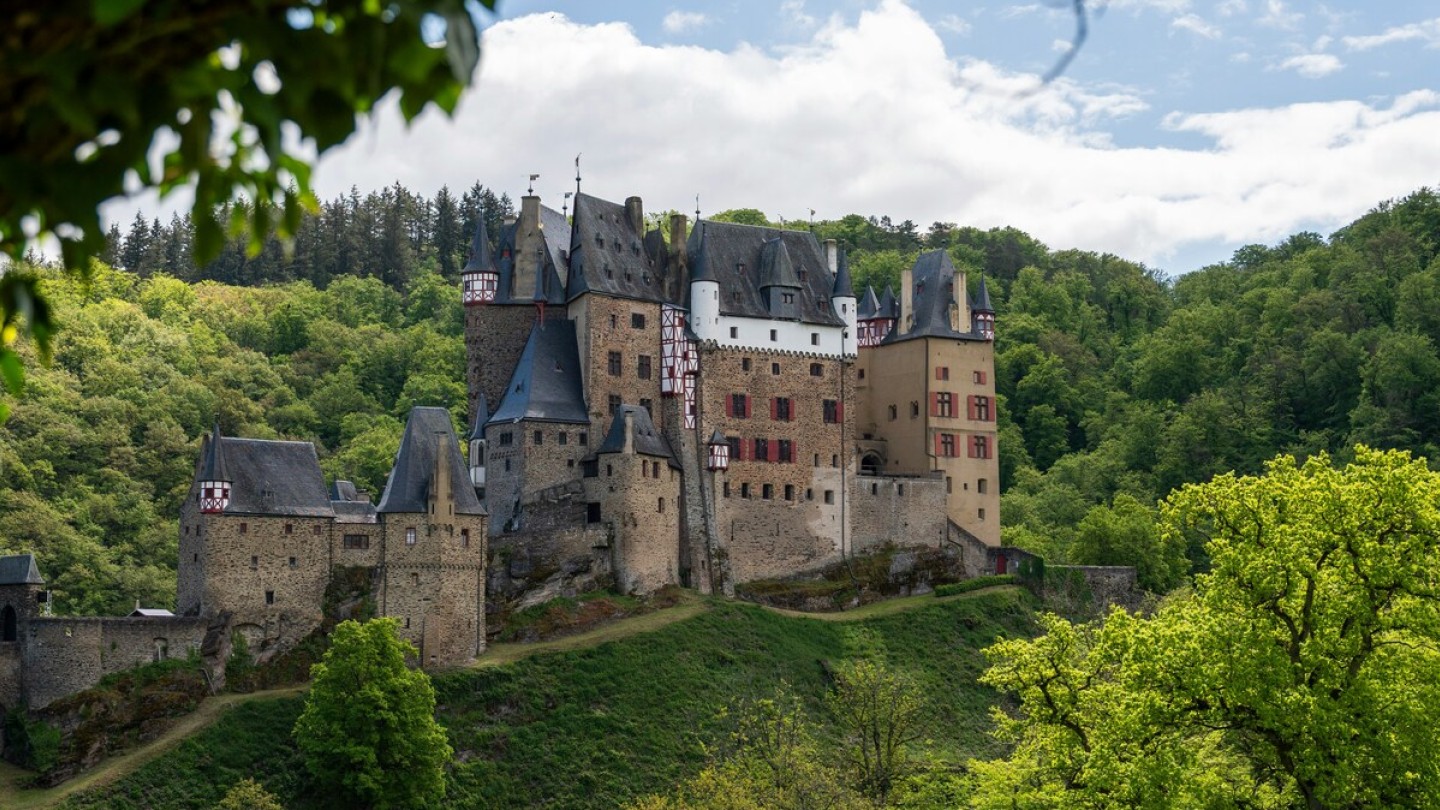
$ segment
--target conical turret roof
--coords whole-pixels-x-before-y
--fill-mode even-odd
[[[484,216],[480,214],[477,218],[476,227],[472,239],[469,258],[461,273],[496,272],[495,263],[490,251]]]
[[[221,438],[220,428],[217,420],[214,425],[211,433],[205,440],[205,446],[203,450],[203,459],[198,479],[202,481],[233,481],[228,472],[225,462]]]
[[[848,264],[848,256],[846,250],[842,249],[838,252],[837,263],[837,268],[832,296],[833,298],[845,297],[854,298],[854,294]]]
[[[878,316],[880,305],[873,287],[867,285],[865,296],[860,301],[858,305],[858,319],[862,320],[866,320],[874,318]]]
[[[972,309],[979,312],[984,312],[993,314],[994,311],[984,276],[981,275],[979,289],[973,305]]]

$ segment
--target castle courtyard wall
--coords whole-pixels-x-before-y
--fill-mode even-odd
[[[199,651],[210,621],[197,617],[47,617],[31,619],[23,629],[24,697],[31,709],[42,708],[57,699],[93,686],[104,676],[158,660],[187,657],[191,650]]]

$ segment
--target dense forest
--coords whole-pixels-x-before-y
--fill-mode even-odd
[[[902,222],[856,215],[810,224],[819,238],[836,238],[850,250],[857,282],[884,288],[923,249],[945,248],[959,264],[987,277],[998,312],[996,352],[1005,540],[1060,562],[1138,565],[1145,585],[1164,592],[1207,564],[1203,549],[1160,540],[1154,505],[1178,485],[1231,470],[1254,472],[1278,452],[1304,457],[1325,449],[1344,461],[1354,443],[1403,448],[1433,458],[1440,439],[1440,197],[1423,189],[1377,208],[1328,237],[1301,232],[1274,246],[1248,245],[1226,261],[1174,279],[1112,255],[1049,248],[1020,231]],[[156,606],[173,603],[176,518],[202,433],[216,419],[229,434],[315,440],[325,471],[379,490],[395,449],[403,415],[413,404],[444,404],[463,415],[464,359],[457,277],[475,220],[485,217],[493,237],[512,202],[478,185],[457,199],[447,189],[428,200],[397,185],[362,197],[357,191],[323,204],[289,246],[232,241],[215,262],[197,268],[188,256],[188,221],[136,221],[126,234],[113,228],[105,261],[87,287],[54,269],[41,270],[63,327],[48,368],[29,356],[29,384],[0,433],[0,552],[35,551],[64,612],[120,612],[139,600]],[[765,224],[763,212],[743,208],[714,218]]]

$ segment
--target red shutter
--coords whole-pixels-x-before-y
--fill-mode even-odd
[[[938,457],[943,455],[942,434],[937,432],[933,435],[934,443],[934,455]]]
[[[969,395],[967,398],[968,418],[974,420],[978,418],[977,413],[977,399],[976,395]]]
[[[842,423],[844,422],[844,406],[843,402],[837,402],[836,409],[837,422]]]
[[[934,371],[934,379],[938,380],[942,379],[941,373],[941,369],[937,366]]]
[[[975,458],[979,457],[976,451],[976,447],[973,436],[966,435],[962,439],[966,445],[966,455],[970,458]]]
[[[987,372],[981,371],[977,372],[978,376],[978,380],[977,380],[979,384],[985,384],[987,381]]]
[[[746,460],[746,452],[747,440],[741,437],[736,448],[736,460]]]
[[[751,416],[752,407],[750,395],[746,394],[743,401],[744,409],[743,417],[748,418]]]
[[[930,416],[939,416],[938,392],[931,392],[930,397]]]
[[[777,418],[778,408],[778,398],[771,397],[770,402],[770,417],[772,421]]]
[[[733,395],[726,394],[724,398],[724,409],[726,417],[734,417],[733,406]]]

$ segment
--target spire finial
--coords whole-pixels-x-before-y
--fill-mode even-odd
[[[574,196],[575,192],[565,192],[562,204],[562,217],[568,215],[568,202],[571,197]]]
[[[695,196],[696,207],[695,212],[697,223],[701,217],[700,202],[699,195],[698,192]]]
[[[577,197],[580,192],[581,184],[580,161],[581,153],[577,153],[575,160],[576,176],[575,178],[576,182],[576,189],[575,193]]]

